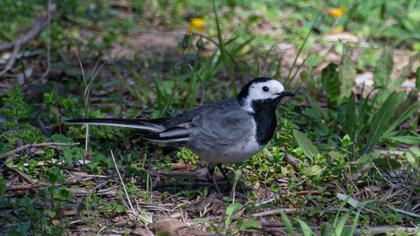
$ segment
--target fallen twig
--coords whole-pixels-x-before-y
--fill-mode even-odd
[[[22,172],[17,169],[13,167],[8,166],[8,168],[16,173],[27,183],[31,185],[35,184],[33,182],[33,181]]]
[[[415,218],[419,218],[420,220],[420,215],[413,212],[411,212],[400,209],[393,207],[389,207],[392,209],[401,214],[409,216]]]
[[[63,143],[52,142],[48,143],[30,144],[23,145],[9,152],[0,155],[0,159],[8,157],[19,153],[24,151],[28,149],[39,147],[49,147],[66,146],[76,146],[80,144],[81,143]]]
[[[291,195],[291,196],[296,194],[297,195],[309,195],[307,194],[316,195],[320,195],[320,193],[316,191],[302,190],[304,191],[300,191],[295,193],[290,193],[287,195]]]
[[[384,234],[400,232],[405,232],[409,234],[414,234],[420,231],[418,227],[410,227],[390,226],[379,226],[377,227],[368,227],[360,229],[361,228],[356,229],[355,232],[356,234],[371,235]]]
[[[173,210],[168,208],[166,208],[165,209],[164,204],[157,205],[156,203],[155,205],[149,204],[144,204],[141,203],[137,205],[141,205],[141,207],[147,209],[148,211],[159,212],[169,213],[173,212]]]
[[[183,186],[187,186],[193,188],[200,188],[206,186],[211,187],[215,186],[210,182],[202,181],[190,181],[192,180],[184,181],[179,181],[178,179],[175,183],[173,180],[167,181],[160,181],[154,180],[153,185],[153,189],[178,189]],[[226,185],[229,183],[226,181],[218,181],[219,186],[220,185]]]
[[[79,187],[74,188],[70,188],[68,189],[71,194],[76,195],[90,195],[95,193],[97,195],[116,195],[117,192],[115,190],[119,187],[117,186],[112,186],[106,189],[102,189],[97,191],[95,190],[89,190],[82,188],[77,188]]]
[[[111,156],[116,170],[125,194],[130,208],[131,212],[136,218],[141,220],[144,224],[145,225],[152,223],[152,220],[149,215],[148,215],[140,209],[140,211],[133,206],[131,200],[129,196],[123,180],[118,168],[118,167],[113,153],[111,149]]]
[[[133,213],[137,213],[137,212],[133,206],[124,183],[118,168],[117,164],[115,160],[114,154],[113,153],[111,149],[111,156],[116,170],[122,186],[123,186],[123,189],[125,194],[130,207],[130,209]]]
[[[298,168],[300,166],[301,162],[302,161],[293,156],[288,154],[285,148],[283,147],[280,149],[283,151],[284,155],[284,159],[286,162],[287,163],[291,165],[296,168]]]
[[[277,209],[265,211],[264,212],[260,212],[252,214],[252,217],[261,217],[275,215],[282,213],[280,212],[290,213],[297,212],[298,210],[298,208],[283,208],[281,209]]]
[[[33,184],[34,185],[22,186],[16,186],[6,187],[6,191],[19,191],[34,190],[41,187],[45,187],[47,185],[43,185]]]
[[[47,11],[47,16],[40,17],[33,26],[31,30],[15,41],[3,44],[0,45],[0,52],[8,51],[13,49],[12,55],[11,55],[7,64],[4,69],[0,73],[0,77],[9,70],[11,69],[16,61],[19,51],[28,43],[38,36],[48,25],[51,19],[51,15],[56,11],[56,4],[49,4]]]
[[[86,177],[97,178],[108,179],[109,177],[110,176],[102,175],[98,175],[90,174],[83,172],[71,171],[73,172],[69,172],[69,174],[80,177]]]
[[[207,169],[203,168],[204,169],[192,170],[184,170],[180,171],[176,170],[151,170],[150,174],[153,176],[158,176],[160,175],[174,177],[195,178],[201,180],[208,180],[207,176],[206,176],[208,172]]]
[[[34,167],[48,166],[53,165],[60,165],[64,164],[64,161],[61,161],[57,159],[51,159],[47,161],[38,161],[34,164],[27,162],[23,163],[23,166],[26,167],[31,166],[29,165],[34,165]],[[76,160],[75,163],[76,166],[80,166],[82,164],[82,160]],[[16,168],[17,168],[18,165],[14,165],[11,167]],[[51,148],[58,149],[58,147],[49,147]],[[96,177],[90,176],[91,178],[95,178]],[[33,154],[32,152],[31,154]]]
[[[18,53],[21,47],[19,44],[16,44],[13,48],[13,50],[11,55],[5,67],[1,72],[0,70],[0,77],[5,73],[11,69],[15,63],[18,55]]]

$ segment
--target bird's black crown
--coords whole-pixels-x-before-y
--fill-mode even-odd
[[[257,83],[261,83],[266,82],[272,80],[272,78],[264,77],[259,77],[249,82],[245,85],[237,96],[238,100],[241,100],[247,97],[249,93],[249,89],[251,85]]]

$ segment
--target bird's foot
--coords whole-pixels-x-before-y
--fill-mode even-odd
[[[219,169],[223,176],[223,180],[226,182],[227,188],[228,189],[229,189],[231,185],[225,170],[222,166],[221,164],[209,164],[208,167],[208,179],[212,181],[215,186],[215,187],[219,194],[220,193],[221,193],[219,186],[217,183],[217,181],[216,176],[214,172],[216,167]],[[222,189],[227,189],[225,188],[224,188]]]
[[[220,189],[217,183],[216,174],[215,176],[214,171],[216,166],[220,171],[222,173],[224,182],[225,182],[223,188],[224,186],[223,190],[227,190],[232,189],[232,184],[228,177],[227,172],[225,168],[223,168],[222,164],[209,164],[208,167],[208,179],[212,181],[215,186],[215,187],[219,194],[220,192],[221,194]]]

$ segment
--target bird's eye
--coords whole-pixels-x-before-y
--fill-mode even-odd
[[[268,92],[269,90],[270,89],[266,86],[263,86],[262,89],[264,92]]]

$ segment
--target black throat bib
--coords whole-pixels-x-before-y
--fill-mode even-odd
[[[276,106],[280,99],[266,99],[264,100],[258,100],[252,101],[251,107],[253,108],[254,112],[252,115],[256,123],[256,138],[259,145],[265,145],[269,142],[273,135],[276,127],[276,116],[275,112]]]

